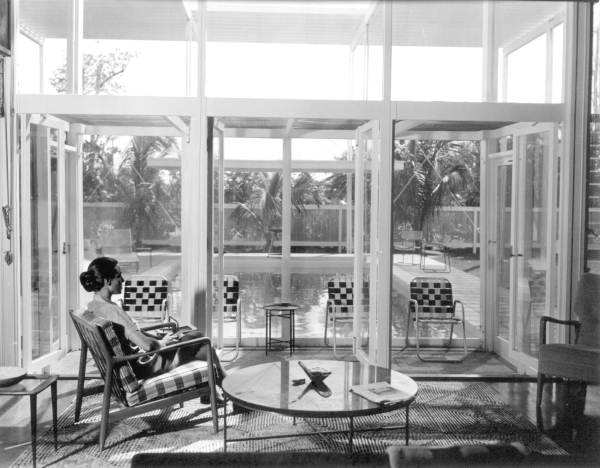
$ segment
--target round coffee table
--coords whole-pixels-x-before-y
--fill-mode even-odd
[[[401,373],[355,361],[317,360],[307,360],[302,362],[309,368],[320,367],[331,371],[331,375],[324,381],[325,386],[313,386],[296,360],[284,360],[246,367],[227,375],[222,384],[224,398],[248,409],[274,412],[295,418],[349,418],[348,431],[325,431],[227,439],[227,416],[225,411],[224,418],[224,451],[226,452],[228,442],[304,436],[348,432],[349,442],[349,451],[352,452],[354,432],[365,430],[394,429],[404,429],[406,445],[409,439],[409,405],[415,400],[418,388],[414,380]],[[354,429],[354,417],[370,415],[398,410],[405,408],[405,424],[401,426],[361,429]],[[375,403],[351,391],[352,386],[367,384],[375,382],[388,382],[398,391],[393,403]]]

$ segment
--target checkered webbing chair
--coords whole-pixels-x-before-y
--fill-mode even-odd
[[[407,316],[406,346],[408,346],[408,338],[411,320],[414,324],[416,341],[417,356],[421,361],[442,362],[461,362],[467,355],[464,306],[460,300],[453,300],[452,285],[446,278],[416,277],[410,282],[410,291],[409,310]],[[450,325],[450,332],[448,348],[452,345],[454,326],[462,323],[464,354],[458,359],[423,358],[420,354],[420,329],[423,324],[443,324]],[[461,305],[462,318],[456,316],[457,303]]]
[[[158,409],[170,407],[193,398],[209,394],[215,434],[218,431],[218,417],[216,399],[214,370],[211,351],[207,353],[207,362],[196,360],[179,366],[168,372],[148,379],[138,380],[130,363],[140,358],[149,358],[160,350],[125,355],[119,339],[110,321],[96,317],[89,321],[79,313],[69,312],[81,341],[81,350],[75,411],[75,423],[79,420],[85,375],[85,366],[88,348],[104,382],[104,387],[99,439],[100,449],[103,450],[108,432],[109,422],[115,421]],[[160,351],[175,350],[182,347],[200,345],[211,346],[210,338],[202,337],[164,347]],[[115,398],[123,408],[110,411],[111,397]]]
[[[337,322],[352,322],[354,313],[354,283],[352,277],[331,277],[327,282],[328,299],[326,306],[326,311],[324,337],[325,346],[329,346],[327,334],[328,326],[331,321],[334,355],[337,356],[336,347]],[[363,283],[363,304],[368,304],[368,283]]]
[[[221,362],[230,362],[238,358],[241,338],[241,323],[242,313],[240,293],[240,283],[238,277],[231,275],[224,275],[223,280],[223,321],[231,323],[232,322],[236,322],[236,330],[235,353],[233,357],[225,359],[221,358]]]
[[[164,323],[167,319],[169,299],[169,282],[165,277],[158,275],[134,275],[126,279],[123,289],[123,293],[122,308],[133,318],[139,321],[147,321],[158,320]]]

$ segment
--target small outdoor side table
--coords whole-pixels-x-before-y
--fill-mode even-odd
[[[293,352],[295,347],[295,311],[301,307],[291,303],[276,303],[263,306],[266,314],[265,331],[265,355],[272,349],[273,342],[278,343],[285,343],[289,344],[290,356]],[[288,340],[272,338],[271,328],[272,326],[272,317],[278,317],[281,319],[287,319],[289,324],[289,338]]]
[[[10,386],[0,387],[0,396],[29,396],[30,404],[31,434],[32,453],[33,467],[35,468],[36,464],[37,420],[37,395],[50,386],[51,391],[52,416],[55,451],[58,447],[57,438],[57,375],[27,375],[25,378],[16,384]]]

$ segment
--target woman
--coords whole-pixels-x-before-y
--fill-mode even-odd
[[[124,279],[117,260],[109,257],[98,257],[91,262],[87,270],[80,274],[80,283],[87,292],[94,292],[93,300],[88,303],[87,310],[82,317],[90,321],[97,317],[112,321],[115,332],[120,338],[125,354],[136,353],[136,347],[146,351],[150,351],[162,348],[175,341],[185,341],[204,336],[200,331],[192,330],[179,338],[169,335],[160,340],[148,333],[142,331],[134,320],[119,306],[111,300],[113,295],[121,293]],[[132,365],[134,372],[138,378],[148,378],[166,372],[182,364],[195,359],[206,361],[208,347],[196,345],[154,354],[155,357],[144,363],[134,361]],[[217,383],[220,384],[225,375],[214,349],[211,346],[210,350],[213,354],[213,362],[215,366]]]

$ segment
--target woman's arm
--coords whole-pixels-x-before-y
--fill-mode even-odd
[[[162,347],[160,341],[143,333],[143,332],[132,327],[127,327],[125,331],[126,338],[139,347],[145,351],[151,351]]]

